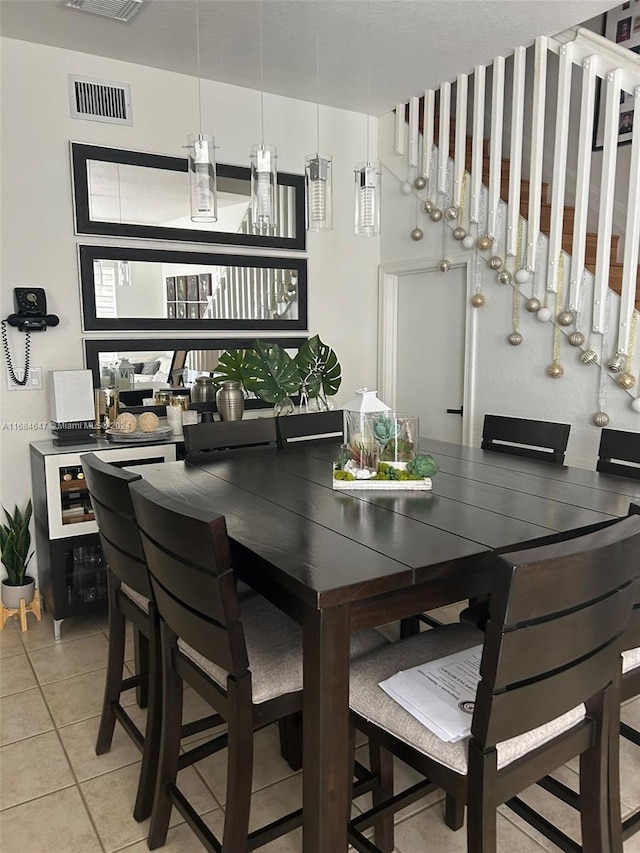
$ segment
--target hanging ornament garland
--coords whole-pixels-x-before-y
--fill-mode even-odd
[[[512,281],[500,283],[513,283],[512,322],[512,333],[507,337],[508,343],[512,346],[519,346],[523,341],[523,337],[519,330],[521,290],[520,285],[515,276]],[[519,269],[522,262],[523,226],[523,220],[519,216],[515,262],[515,270]],[[498,275],[498,280],[507,273],[511,276],[511,273],[506,269]]]
[[[441,272],[446,273],[451,269],[451,263],[447,256],[446,245],[446,236],[450,229],[448,222],[457,219],[458,211],[454,205],[450,204],[450,196],[452,185],[452,163],[450,159],[446,166],[446,173],[444,178],[444,182],[441,186],[442,202],[442,206],[445,212],[445,218],[442,225],[441,238],[442,260],[440,261],[439,268]]]
[[[419,227],[418,222],[418,215],[420,203],[420,198],[416,195],[415,204],[415,226],[410,235],[412,240],[419,241],[423,238],[424,234],[423,230]]]
[[[593,415],[592,420],[595,426],[601,428],[605,427],[610,423],[610,418],[606,411],[606,402],[608,375],[603,365],[600,365],[600,374],[598,386],[598,411]],[[607,293],[606,302],[605,324],[602,334],[602,353],[606,352],[608,348],[610,329],[609,320],[610,316],[612,299],[611,300],[612,293],[610,289]],[[594,352],[591,349],[586,352]]]
[[[553,333],[553,360],[551,365],[549,365],[546,372],[549,377],[554,379],[561,378],[564,374],[564,369],[560,362],[560,354],[561,326],[555,322]],[[555,296],[555,310],[556,318],[562,305],[564,284],[564,254],[561,250],[558,261],[557,288]]]
[[[638,312],[634,311],[631,320],[628,352],[624,365],[624,371],[617,378],[618,385],[625,390],[631,390],[636,384],[636,378],[632,372],[633,368],[633,359],[635,348],[638,316]]]

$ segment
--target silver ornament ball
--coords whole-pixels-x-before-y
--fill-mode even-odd
[[[630,405],[631,409],[635,412],[640,413],[640,397],[636,397],[631,401]]]
[[[429,214],[434,209],[434,205],[432,201],[428,199],[424,202],[423,207],[424,211]]]
[[[458,215],[458,211],[457,207],[452,205],[447,209],[445,214],[447,219],[451,221],[456,220]]]
[[[571,334],[568,339],[571,346],[575,347],[579,347],[583,345],[585,341],[585,336],[580,332],[576,331]]]
[[[402,194],[408,195],[412,193],[413,189],[412,184],[407,181],[402,183],[400,189]]]
[[[462,241],[466,238],[467,234],[464,228],[460,227],[456,227],[453,232],[453,238],[457,241]]]
[[[624,355],[618,353],[607,361],[607,368],[613,373],[622,373],[626,362]]]
[[[541,303],[539,299],[533,297],[526,300],[525,306],[526,310],[531,313],[536,313],[542,308]],[[517,279],[517,272],[516,274],[516,281]]]
[[[451,262],[447,259],[445,258],[440,262],[439,267],[440,271],[444,273],[448,272],[450,270],[451,266]]]
[[[487,235],[483,235],[477,239],[477,248],[482,251],[486,251],[491,248],[492,241]]]
[[[489,265],[491,269],[496,271],[501,269],[503,262],[502,258],[498,256],[492,256],[489,260]]]
[[[560,326],[567,327],[573,324],[575,319],[573,312],[567,310],[559,313],[556,318],[557,322]]]
[[[471,298],[470,302],[473,307],[478,308],[484,306],[486,303],[486,297],[481,293],[475,293]]]
[[[560,378],[564,375],[564,370],[561,364],[557,362],[553,362],[547,369],[547,375],[551,378]]]
[[[513,346],[519,346],[523,341],[522,335],[518,332],[512,332],[507,339],[509,344]]]
[[[427,182],[425,176],[417,176],[414,181],[414,186],[417,190],[421,190],[425,188]]]
[[[528,270],[524,268],[520,268],[522,269],[517,270],[515,274],[515,279],[517,283],[522,284],[528,282],[530,278],[530,274]]]
[[[502,285],[508,285],[512,283],[512,275],[510,271],[506,270],[503,270],[498,274],[497,279],[498,283]]]
[[[462,244],[465,249],[473,249],[475,246],[475,240],[472,235],[468,234],[462,239]]]
[[[434,208],[429,213],[430,217],[433,222],[439,222],[442,218],[442,211],[438,208]]]
[[[589,348],[581,354],[580,359],[583,364],[587,365],[591,365],[597,363],[597,353],[593,349]]]
[[[536,318],[541,322],[547,322],[551,320],[552,314],[551,310],[547,307],[542,307],[537,311]]]
[[[592,419],[595,426],[600,428],[605,427],[610,423],[610,419],[607,413],[601,411],[594,414]]]
[[[410,235],[412,240],[417,241],[421,240],[423,237],[423,231],[421,228],[417,227],[412,230]]]

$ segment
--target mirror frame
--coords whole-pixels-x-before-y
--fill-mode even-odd
[[[266,330],[296,331],[307,329],[307,258],[188,252],[180,250],[163,250],[114,246],[78,245],[82,303],[83,331],[156,331],[249,330],[259,332]],[[168,318],[164,317],[144,318],[99,318],[96,314],[95,285],[93,264],[95,260],[145,261],[164,263],[191,263],[200,265],[221,266],[231,265],[240,267],[296,270],[298,275],[298,318],[289,320],[280,317],[272,319],[238,319]]]
[[[84,339],[85,366],[92,371],[94,387],[100,387],[99,352],[105,350],[132,351],[175,350],[215,350],[248,349],[256,338],[167,338],[117,339],[109,338],[107,339]],[[284,349],[297,349],[306,342],[307,337],[285,337],[279,338],[271,336],[258,338],[263,341],[277,344]],[[245,400],[245,410],[272,409],[273,405],[259,398]],[[196,404],[200,409],[215,409],[215,404]],[[160,411],[160,407],[140,407],[139,411]],[[291,398],[297,406],[299,402],[299,395],[295,395]],[[138,411],[138,407],[131,407],[130,411]]]
[[[141,238],[157,240],[174,240],[193,243],[208,243],[294,250],[306,250],[305,201],[305,176],[278,171],[278,184],[295,188],[295,237],[284,237],[209,231],[195,229],[125,223],[104,222],[90,218],[89,195],[87,172],[87,161],[95,160],[188,173],[188,159],[72,142],[71,146],[75,231],[79,235],[90,235]],[[218,163],[216,169],[219,178],[228,178],[247,181],[250,186],[250,168]],[[188,197],[185,197],[185,210],[188,206]]]

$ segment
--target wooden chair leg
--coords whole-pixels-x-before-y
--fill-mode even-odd
[[[299,771],[302,767],[302,714],[298,712],[282,719],[278,722],[279,730],[281,755],[286,760],[293,771]]]
[[[138,629],[134,628],[134,647],[135,669],[136,674],[145,674],[148,676],[136,688],[136,698],[138,706],[142,709],[148,707],[149,693],[148,677],[149,669],[149,644],[146,636]]]
[[[496,778],[497,754],[495,748],[485,755],[472,739],[469,744],[469,776],[467,802],[467,853],[497,853],[497,810],[491,794],[491,780]]]
[[[602,713],[602,723],[606,735],[599,739],[601,743],[583,752],[580,757],[580,800],[582,847],[583,853],[622,853],[622,836],[619,791],[619,773],[618,750],[613,745],[613,731],[617,739],[619,728],[619,700],[617,713],[613,706],[612,698],[620,694],[610,685],[604,692],[603,698],[597,701],[599,708],[587,707],[587,713],[598,716]]]
[[[459,800],[452,795],[447,793],[445,804],[445,822],[448,827],[455,831],[459,830],[464,825],[464,811],[465,805],[463,801]]]
[[[170,789],[175,786],[178,772],[183,702],[183,682],[171,666],[171,641],[166,636],[166,630],[163,625],[162,633],[162,738],[151,822],[147,844],[150,850],[164,845],[167,836],[172,808]]]
[[[227,791],[222,851],[244,853],[247,849],[247,842],[250,812],[253,762],[253,728],[250,707],[250,695],[251,687],[250,678],[246,677],[229,690],[230,703],[235,700],[236,709],[243,709],[238,713],[229,714],[228,727]]]
[[[143,756],[133,817],[139,822],[151,816],[152,811],[160,750],[162,713],[162,686],[161,671],[162,661],[159,637],[159,624],[154,605],[150,602],[149,611],[150,633],[148,644],[149,666],[148,693],[149,699]]]
[[[116,719],[113,706],[119,701],[121,690],[125,648],[125,619],[122,613],[118,610],[116,602],[116,586],[109,581],[109,633],[107,669],[102,711],[96,745],[96,754],[100,755],[109,751],[112,741]]]
[[[392,754],[370,739],[369,744],[370,768],[378,777],[379,781],[372,793],[373,807],[378,807],[393,796],[393,758]],[[374,825],[375,843],[382,853],[392,853],[394,846],[394,830],[393,815],[391,814],[378,820]]]

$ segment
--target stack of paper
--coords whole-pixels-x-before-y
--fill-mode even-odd
[[[390,696],[441,739],[446,742],[455,742],[469,736],[477,689],[482,651],[482,644],[439,659],[399,672],[379,685]]]

